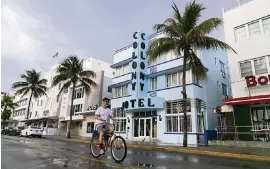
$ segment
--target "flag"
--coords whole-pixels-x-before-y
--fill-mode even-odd
[[[59,57],[58,56],[58,51],[54,56],[53,54],[53,58]]]

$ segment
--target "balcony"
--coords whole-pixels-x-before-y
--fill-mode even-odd
[[[152,66],[148,67],[147,73],[147,77],[152,77],[159,76],[159,75],[168,73],[176,71],[180,71],[184,68],[182,68],[183,62],[183,58],[181,57],[179,58],[178,58],[171,60],[160,63]]]
[[[112,83],[112,84],[116,84],[130,80],[131,80],[131,73],[129,73],[127,74],[121,75],[113,78]]]

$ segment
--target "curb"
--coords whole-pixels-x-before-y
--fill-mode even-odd
[[[185,153],[189,154],[204,155],[219,157],[234,158],[238,159],[242,159],[260,161],[265,161],[270,162],[270,156],[251,155],[245,154],[230,153],[222,152],[207,151],[201,150],[193,150],[185,148],[179,147],[173,147],[155,146],[136,145],[135,145],[127,143],[127,147],[130,148],[146,150],[155,150],[171,152]],[[89,144],[90,142],[91,141],[76,139],[57,139],[57,140],[69,142],[84,143],[85,143]]]

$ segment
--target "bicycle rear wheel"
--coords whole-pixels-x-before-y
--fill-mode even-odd
[[[90,144],[90,148],[91,154],[94,155],[92,156],[96,158],[100,157],[100,149],[96,146],[98,142],[98,138],[97,137],[93,137]]]
[[[112,156],[115,161],[120,163],[121,162],[126,158],[127,152],[127,145],[124,139],[120,136],[117,136],[112,140],[111,145],[111,152]]]

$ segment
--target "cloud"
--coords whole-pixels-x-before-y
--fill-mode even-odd
[[[78,51],[70,47],[69,41],[66,37],[63,31],[56,28],[51,22],[50,18],[43,16],[32,15],[26,10],[21,6],[20,7],[10,1],[6,1],[6,3],[2,3],[2,21],[1,25],[2,29],[1,31],[2,37],[1,41],[2,49],[1,53],[2,75],[2,89],[7,90],[9,89],[11,84],[15,81],[15,79],[19,80],[19,75],[25,71],[33,68],[43,73],[49,70],[53,65],[57,63],[60,59],[53,59],[52,57],[57,51],[61,57],[66,57],[70,51]]]
[[[11,5],[3,4],[2,7],[2,58],[4,59],[9,58],[7,59],[26,60],[33,63],[40,61],[51,59],[54,54],[60,50],[63,51],[69,44],[68,40],[65,36],[63,31],[58,31],[50,22],[49,18],[41,21],[36,19],[31,15],[24,11],[16,5]],[[37,64],[35,67],[39,67]]]

